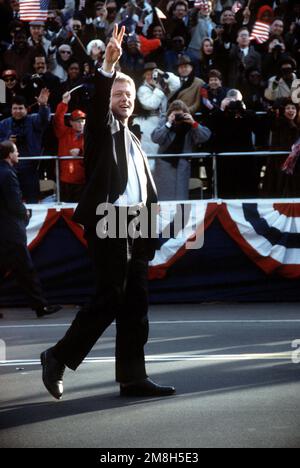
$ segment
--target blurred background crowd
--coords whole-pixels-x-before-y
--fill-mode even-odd
[[[294,0],[191,0],[110,0],[104,1],[82,0],[49,0],[45,21],[22,21],[22,0],[0,0],[0,75],[1,79],[0,126],[0,142],[9,139],[16,143],[21,156],[57,155],[62,156],[84,156],[83,137],[86,114],[93,91],[93,75],[101,65],[115,22],[127,28],[119,69],[133,78],[137,88],[136,107],[130,128],[140,138],[146,154],[163,155],[153,160],[151,165],[161,200],[179,200],[191,198],[210,198],[213,193],[213,168],[211,159],[199,158],[191,159],[180,157],[182,153],[221,152],[290,151],[300,138],[300,0]],[[300,170],[296,162],[288,175],[281,169],[288,156],[257,157],[249,156],[219,158],[217,168],[219,196],[224,198],[279,197],[298,197],[300,193]],[[17,169],[25,202],[35,203],[50,195],[55,177],[54,162],[21,161]],[[84,165],[82,159],[62,161],[59,169],[63,202],[77,202],[84,186]],[[172,158],[162,156],[173,153]]]

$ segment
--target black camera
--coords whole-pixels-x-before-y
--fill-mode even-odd
[[[235,115],[243,113],[245,109],[244,110],[244,106],[242,102],[243,101],[231,101],[226,108],[227,112],[228,112]]]
[[[184,115],[180,114],[175,114],[175,122],[183,122],[185,120]]]

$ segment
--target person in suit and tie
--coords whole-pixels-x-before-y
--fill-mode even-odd
[[[122,223],[118,215],[125,210],[127,214],[125,222],[132,224],[135,208],[139,211],[145,207],[148,213],[151,207],[157,203],[157,193],[146,158],[137,139],[128,129],[128,119],[133,113],[136,94],[134,82],[129,76],[115,72],[115,67],[122,54],[122,44],[125,28],[118,29],[116,25],[111,39],[107,47],[102,68],[97,70],[94,79],[94,94],[87,115],[85,131],[85,166],[87,183],[73,219],[84,226],[89,250],[94,262],[96,282],[96,294],[91,304],[81,309],[66,334],[58,343],[41,354],[44,385],[54,398],[61,399],[63,392],[63,377],[66,366],[75,371],[109,325],[116,319],[116,380],[120,385],[120,396],[167,396],[175,393],[175,387],[158,385],[148,378],[145,366],[144,347],[148,339],[149,324],[147,315],[148,309],[148,261],[154,257],[156,240],[146,235],[140,236],[121,236]],[[99,208],[104,205],[114,207],[120,235],[103,237],[99,231]]]
[[[29,221],[30,215],[22,201],[22,195],[18,178],[14,168],[18,164],[19,158],[19,154],[16,145],[11,141],[5,141],[0,144],[0,255],[0,279],[5,276],[7,272],[11,270],[29,299],[30,305],[38,317],[51,314],[58,311],[62,308],[57,305],[49,305],[43,293],[39,279],[35,271],[29,251],[27,247],[26,226]]]

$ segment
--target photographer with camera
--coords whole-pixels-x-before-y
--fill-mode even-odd
[[[11,114],[11,106],[13,98],[17,95],[23,94],[22,92],[16,71],[13,69],[8,69],[3,71],[1,77],[5,84],[5,102],[0,102],[0,120],[9,117]]]
[[[155,180],[158,192],[158,197],[160,201],[169,200],[188,200],[189,196],[189,182],[191,171],[191,163],[189,159],[180,156],[181,153],[189,153],[199,151],[200,145],[208,140],[211,136],[211,132],[208,128],[201,125],[196,122],[190,113],[186,104],[179,100],[175,100],[169,107],[166,116],[162,117],[157,127],[152,134],[152,139],[154,143],[159,144],[158,154],[178,154],[178,157],[168,158],[160,158],[156,160],[155,175]]]
[[[284,59],[288,58],[289,56],[286,51],[286,47],[283,38],[279,37],[271,36],[268,45],[267,53],[264,54],[262,64],[262,72],[263,76],[266,81],[272,77],[277,75],[278,69],[278,64]]]
[[[253,139],[252,138],[256,128],[255,113],[246,109],[242,94],[237,89],[232,89],[227,92],[227,97],[222,101],[221,110],[217,110],[210,114],[210,118],[207,124],[213,133],[211,150],[217,153],[222,152],[241,152],[254,151]],[[217,168],[218,184],[220,198],[249,198],[257,196],[258,192],[260,173],[261,160],[257,160],[254,156],[244,156],[240,158],[232,156],[218,158]]]
[[[137,92],[138,104],[137,112],[139,116],[134,119],[134,124],[139,125],[142,131],[141,144],[144,151],[148,154],[156,154],[158,149],[158,145],[153,143],[151,136],[152,132],[158,125],[161,113],[166,112],[167,102],[167,97],[164,91],[163,72],[157,69],[157,64],[153,62],[150,62],[144,65],[144,72],[143,76],[144,80],[143,84],[139,87]]]
[[[292,89],[295,81],[297,80],[296,71],[297,65],[295,61],[292,57],[289,57],[282,59],[279,65],[279,71],[277,75],[270,78],[268,83],[268,87],[265,91],[265,98],[272,102],[282,98],[290,98],[292,93]]]
[[[38,113],[29,115],[27,105],[25,99],[21,96],[17,96],[13,99],[11,111],[12,117],[5,119],[0,122],[0,142],[9,140],[17,146],[21,157],[36,156],[40,156],[42,152],[42,140],[43,134],[49,124],[50,118],[50,109],[48,105],[49,93],[48,89],[42,89],[37,101],[39,108]],[[31,161],[21,161],[18,166],[18,176],[23,196],[27,203],[38,203],[40,191],[39,184],[38,163]]]

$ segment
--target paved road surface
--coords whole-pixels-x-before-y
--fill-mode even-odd
[[[38,320],[27,309],[3,310],[5,318],[0,321],[0,338],[6,344],[6,360],[0,363],[1,395],[0,410],[0,447],[74,447],[119,448],[140,447],[149,448],[254,447],[300,447],[300,364],[293,363],[292,354],[300,359],[300,304],[210,304],[206,305],[185,305],[153,306],[150,311],[151,331],[147,350],[148,372],[153,379],[163,384],[174,384],[178,395],[166,398],[142,399],[120,398],[114,379],[114,343],[115,327],[111,326],[76,373],[68,370],[65,376],[65,392],[63,400],[59,402],[52,399],[41,384],[40,352],[51,345],[64,334],[74,315],[74,308],[66,308],[59,314]],[[298,350],[292,347],[292,341],[299,339]]]

